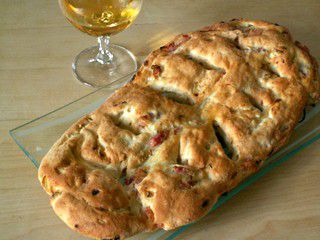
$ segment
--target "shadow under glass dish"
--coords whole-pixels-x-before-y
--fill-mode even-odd
[[[68,21],[78,29],[92,36],[98,37],[98,45],[84,50],[77,55],[72,65],[73,72],[78,80],[82,83],[88,86],[99,87],[103,86],[129,74],[137,70],[137,61],[134,55],[127,49],[118,45],[110,44],[110,36],[118,33],[124,30],[130,26],[136,18],[141,10],[142,0],[59,0],[59,4]]]

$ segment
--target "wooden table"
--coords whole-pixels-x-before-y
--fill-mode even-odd
[[[95,39],[81,33],[66,22],[59,9],[57,1],[29,0],[1,0],[0,5],[0,129],[1,134],[0,145],[1,160],[0,165],[0,239],[51,239],[86,239],[71,231],[55,216],[48,203],[48,197],[41,188],[36,177],[36,169],[8,135],[8,130],[58,107],[93,90],[79,84],[73,77],[71,71],[71,63],[75,55],[86,47],[95,44]],[[212,214],[179,237],[183,239],[320,239],[320,140],[262,178],[262,179],[239,194]],[[225,20],[237,17],[264,19],[288,26],[294,36],[309,47],[313,55],[320,59],[320,0],[296,1],[285,0],[279,1],[255,1],[241,0],[237,1],[219,0],[145,0],[142,12],[133,26],[124,32],[114,37],[112,41],[129,48],[141,59],[153,49],[161,45],[177,33],[192,30],[216,21]]]

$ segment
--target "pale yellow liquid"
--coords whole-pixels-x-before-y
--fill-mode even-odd
[[[70,22],[76,27],[82,31],[90,35],[97,36],[102,36],[115,34],[122,31],[130,26],[137,16],[141,8],[142,0],[59,0],[59,3],[65,15]]]

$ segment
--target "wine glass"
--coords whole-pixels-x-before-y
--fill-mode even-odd
[[[98,87],[108,84],[128,74],[137,70],[137,62],[135,56],[127,49],[118,45],[110,44],[110,36],[122,31],[130,26],[136,18],[140,11],[143,0],[59,0],[59,4],[68,21],[78,29],[90,35],[98,37],[98,46],[91,47],[84,50],[77,55],[72,65],[73,72],[78,80],[82,83],[89,86]]]

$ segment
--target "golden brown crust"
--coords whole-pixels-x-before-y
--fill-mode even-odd
[[[150,54],[132,82],[121,88],[94,112],[81,119],[65,132],[44,158],[39,169],[39,179],[48,194],[52,196],[51,203],[55,212],[70,227],[85,235],[97,238],[123,238],[144,231],[151,231],[159,228],[172,229],[194,221],[208,212],[221,194],[229,190],[258,169],[269,156],[285,144],[298,121],[306,104],[318,102],[320,97],[320,84],[316,61],[311,56],[307,48],[301,44],[293,41],[287,29],[281,26],[261,21],[234,20],[226,23],[221,22],[192,33],[177,36],[173,41]]]

